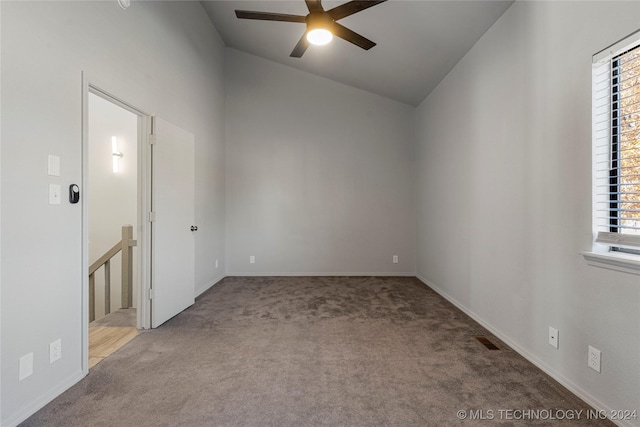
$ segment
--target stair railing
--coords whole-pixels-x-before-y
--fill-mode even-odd
[[[100,267],[104,266],[105,284],[105,315],[110,313],[111,309],[111,297],[110,299],[111,285],[110,281],[111,273],[110,262],[112,258],[120,252],[122,252],[121,274],[121,308],[128,308],[133,306],[133,251],[131,248],[137,246],[137,241],[132,239],[133,235],[133,225],[124,225],[122,228],[122,239],[97,260],[89,267],[89,322],[95,321],[95,273]]]

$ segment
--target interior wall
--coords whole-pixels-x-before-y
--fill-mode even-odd
[[[227,49],[226,174],[226,204],[227,274],[414,274],[414,231],[413,174],[414,108],[400,103],[231,49]],[[398,255],[399,263],[392,264],[392,255]],[[255,256],[255,264],[249,264],[249,256]]]
[[[86,72],[90,82],[148,113],[157,115],[196,134],[196,218],[199,228],[196,244],[196,290],[201,292],[223,275],[224,262],[224,46],[199,2],[135,2],[125,11],[116,2],[3,1],[1,18],[2,84],[2,150],[1,177],[3,201],[1,215],[2,250],[1,360],[2,426],[13,426],[83,377],[81,354],[81,296],[83,272],[81,268],[81,204],[70,205],[63,190],[61,205],[48,205],[49,183],[60,184],[63,189],[82,179],[82,71]],[[20,356],[34,353],[33,375],[18,382],[18,363]],[[47,177],[47,157],[50,153],[61,157],[61,177]],[[63,358],[49,365],[49,344],[60,337]]]
[[[89,266],[122,239],[122,226],[133,225],[133,239],[139,239],[138,215],[138,116],[94,94],[89,94],[88,141],[89,147],[88,188],[84,195],[88,198],[89,246]],[[121,308],[121,253],[111,259],[110,265],[111,307],[112,312]],[[104,266],[95,272],[95,309],[96,319],[102,318],[105,314],[104,300],[105,294]],[[138,248],[133,248],[133,303],[135,308],[138,294],[135,290],[137,285]],[[113,172],[112,137],[117,137],[117,149],[123,155],[118,160],[118,172]]]
[[[416,182],[417,190],[417,272],[420,277],[597,408],[636,409],[640,398],[640,289],[638,276],[588,266],[579,252],[591,249],[591,55],[640,28],[640,2],[532,2],[516,2],[483,37],[417,109]],[[586,366],[588,344],[602,351],[602,373],[597,373]],[[559,350],[547,344],[549,325],[559,329]]]
[[[2,159],[2,120],[0,120],[0,212],[2,212],[2,175],[1,171]],[[2,228],[0,225],[0,309],[2,306],[2,239],[1,237],[2,233]],[[2,51],[2,5],[0,1],[0,52]],[[1,423],[3,411],[2,410],[2,387],[0,386],[0,424]],[[0,53],[0,92],[1,92],[2,80],[2,56]],[[0,366],[2,366],[2,341],[0,338]],[[0,313],[0,334],[2,330],[2,317]],[[0,384],[2,384],[2,369],[0,368]],[[2,116],[2,104],[0,101],[0,119]]]

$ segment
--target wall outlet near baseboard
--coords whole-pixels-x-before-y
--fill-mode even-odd
[[[599,373],[601,372],[601,351],[589,345],[588,350],[588,366],[594,370]]]
[[[250,256],[249,259],[249,263],[251,264],[255,264],[255,256]]]
[[[393,255],[392,260],[393,263],[396,264],[398,263],[398,255]]]
[[[19,382],[27,378],[33,374],[33,352],[31,352],[19,358]]]
[[[548,341],[549,345],[550,345],[555,348],[558,349],[559,345],[559,331],[556,329],[550,326],[549,329]]]
[[[61,341],[61,339],[57,339],[56,341],[52,342],[49,344],[49,348],[50,364],[51,364],[62,358]]]
[[[217,269],[219,265],[218,259],[216,259],[215,262],[215,268]]]

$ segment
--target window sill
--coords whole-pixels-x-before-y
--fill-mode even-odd
[[[635,255],[620,253],[612,254],[611,252],[607,253],[600,253],[585,251],[582,254],[587,263],[592,266],[623,272],[631,274],[640,275],[640,257]]]

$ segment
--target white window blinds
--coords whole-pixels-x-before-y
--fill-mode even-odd
[[[636,34],[635,41],[630,41],[625,45],[616,44],[615,51],[597,55],[594,59],[592,87],[593,111],[593,152],[594,174],[593,179],[594,195],[594,225],[597,235],[596,242],[615,247],[640,249],[640,35]]]

